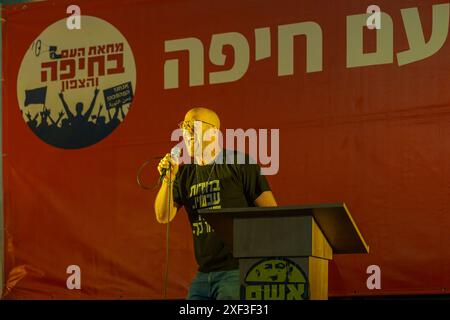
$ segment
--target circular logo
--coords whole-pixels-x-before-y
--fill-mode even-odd
[[[261,261],[254,265],[248,272],[244,280],[243,288],[245,300],[303,300],[309,298],[308,283],[307,277],[301,268],[292,261],[285,258],[280,258],[274,259],[270,258]]]
[[[32,131],[45,142],[55,147],[67,149],[76,149],[93,145],[106,137],[122,123],[131,106],[135,91],[136,77],[136,68],[132,51],[126,39],[114,26],[103,20],[92,16],[81,16],[81,29],[69,29],[66,24],[66,19],[62,19],[46,28],[34,41],[22,60],[17,82],[17,93],[19,105],[24,120]]]

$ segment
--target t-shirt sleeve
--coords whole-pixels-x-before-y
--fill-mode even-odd
[[[268,182],[265,176],[261,174],[261,167],[257,164],[247,164],[241,164],[241,172],[244,191],[246,197],[249,204],[253,205],[255,200],[265,191],[269,191],[271,190]]]
[[[173,200],[176,204],[181,205],[183,204],[182,199],[182,197],[180,185],[180,170],[179,170],[176,175],[173,184]]]

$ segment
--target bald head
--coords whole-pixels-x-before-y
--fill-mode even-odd
[[[203,121],[211,124],[218,129],[220,129],[220,120],[217,114],[212,110],[207,108],[201,107],[194,107],[187,112],[184,119],[186,121],[193,122],[197,120]]]

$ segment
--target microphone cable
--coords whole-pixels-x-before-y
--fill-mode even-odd
[[[166,260],[164,276],[164,286],[163,295],[164,299],[167,299],[168,276],[169,268],[169,227],[170,223],[171,207],[171,198],[173,190],[171,188],[173,187],[171,179],[171,170],[172,166],[170,163],[168,170],[169,182],[167,183],[168,193],[168,199],[167,206],[168,212],[166,224]]]
[[[143,184],[140,178],[142,170],[148,165],[156,159],[162,159],[162,157],[156,157],[151,160],[148,160],[143,163],[138,169],[136,177],[137,183],[140,188],[147,190],[154,190],[160,185],[160,181],[158,178],[158,181],[152,186],[147,186]]]
[[[167,299],[168,276],[169,266],[169,234],[170,228],[169,230],[170,216],[170,202],[172,193],[170,188],[173,182],[174,181],[170,181],[171,171],[171,165],[169,165],[168,173],[169,175],[169,183],[167,183],[167,187],[169,191],[167,207],[169,212],[167,219],[166,226],[166,235],[165,268],[164,272],[163,295],[163,299]],[[164,157],[155,157],[154,159],[145,161],[138,169],[136,178],[138,186],[145,190],[154,190],[162,184],[160,179],[152,186],[147,186],[143,184],[140,178],[141,173],[144,167],[151,163],[155,159],[161,159]]]

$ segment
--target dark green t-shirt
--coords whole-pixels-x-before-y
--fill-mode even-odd
[[[230,251],[226,249],[223,242],[216,234],[208,223],[196,211],[205,208],[214,209],[240,207],[254,207],[254,201],[263,191],[271,191],[265,176],[261,175],[259,164],[250,164],[248,156],[236,151],[224,150],[217,157],[223,159],[222,163],[209,164],[202,166],[194,164],[181,165],[174,181],[173,198],[176,203],[184,206],[188,214],[193,233],[194,247],[197,262],[201,272],[221,271],[234,269],[238,268],[238,263]],[[245,159],[245,164],[237,164],[238,155]]]

